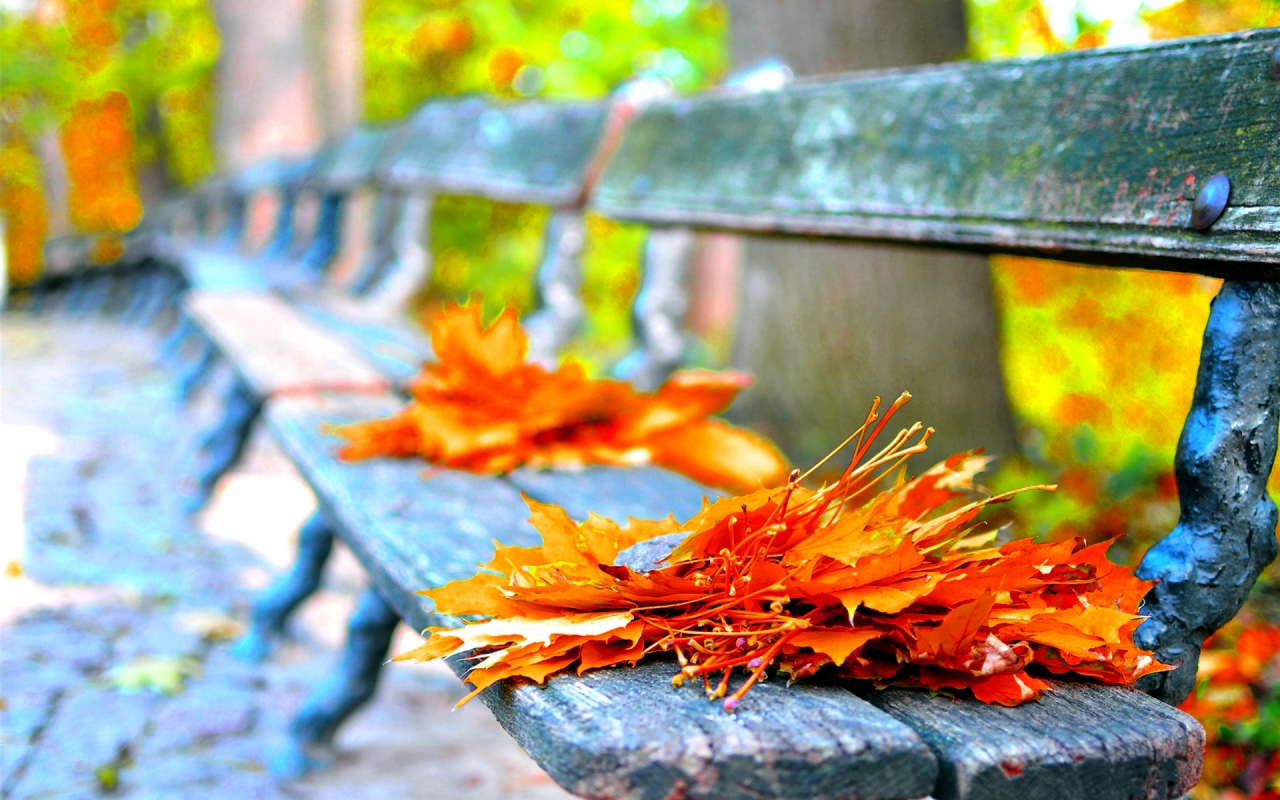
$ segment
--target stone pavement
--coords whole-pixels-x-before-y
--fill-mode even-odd
[[[376,699],[340,732],[336,766],[294,784],[276,785],[266,772],[295,710],[331,667],[344,635],[346,617],[365,580],[350,554],[338,553],[326,576],[326,587],[299,612],[294,635],[265,665],[244,664],[230,656],[229,645],[242,632],[254,594],[289,565],[296,528],[315,505],[311,494],[267,436],[256,435],[242,467],[224,481],[208,511],[190,520],[179,509],[183,454],[190,451],[198,424],[217,413],[211,392],[184,409],[173,402],[171,376],[151,365],[158,335],[102,320],[5,314],[0,320],[0,797],[7,798],[391,798],[551,800],[568,797],[512,742],[479,702],[451,712],[462,687],[444,667],[391,665]],[[417,637],[402,629],[393,648],[408,649]]]

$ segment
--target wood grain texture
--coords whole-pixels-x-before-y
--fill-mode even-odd
[[[671,679],[678,668],[673,662],[659,661],[638,666],[553,677],[543,686],[515,680],[489,688],[480,696],[502,725],[559,784],[581,797],[617,800],[792,798],[810,800],[845,798],[919,798],[931,792],[938,767],[930,752],[913,732],[841,687],[759,683],[734,713],[726,713],[718,703],[709,702],[699,687],[672,688]]]
[[[1075,260],[1274,279],[1280,274],[1280,227],[1280,86],[1267,78],[1267,63],[1280,40],[1280,28],[1131,47],[1072,52],[1030,60],[962,63],[798,81],[772,94],[715,93],[648,106],[631,122],[595,196],[596,209],[615,218],[660,223],[947,245],[993,252],[1028,252]],[[1219,171],[1232,179],[1231,201],[1222,219],[1206,234],[1190,230],[1190,211],[1198,186]]]
[[[625,469],[608,467],[592,467],[579,472],[563,472],[522,468],[506,476],[511,483],[534,499],[562,506],[575,520],[585,520],[590,511],[625,525],[629,517],[644,519],[662,519],[673,513],[680,522],[700,512],[704,496],[713,500],[723,494],[718,490],[703,486],[678,474],[655,467]]]
[[[322,509],[338,536],[353,550],[384,598],[416,630],[457,621],[432,615],[430,601],[413,593],[474,575],[477,565],[493,558],[493,540],[515,545],[533,546],[541,540],[527,521],[528,510],[515,488],[494,478],[444,470],[424,480],[425,465],[421,461],[380,459],[344,464],[334,456],[341,440],[321,432],[322,425],[369,419],[390,414],[404,404],[400,397],[388,394],[379,396],[332,395],[313,398],[287,398],[268,402],[266,417],[270,428],[316,494]]]
[[[311,321],[276,295],[250,291],[191,291],[183,299],[183,310],[215,344],[257,396],[262,397],[292,393],[311,393],[326,390],[358,392],[382,392],[388,388],[388,380],[362,358],[346,340]]]
[[[605,103],[499,102],[471,98],[428,103],[412,116],[405,138],[387,167],[386,178],[392,183],[445,193],[474,194],[506,201],[536,203],[559,207],[578,205],[583,199],[586,182],[605,128],[609,108]]]
[[[971,698],[949,699],[914,690],[865,691],[866,700],[914,729],[933,750],[941,765],[938,784],[932,795],[939,800],[1172,800],[1185,794],[1199,779],[1204,743],[1204,731],[1195,719],[1142,693],[1129,689],[1056,681],[1039,701],[1012,708],[985,705]]]

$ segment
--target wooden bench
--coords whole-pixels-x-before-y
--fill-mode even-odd
[[[373,240],[356,271],[357,286],[332,284],[288,291],[289,300],[252,290],[195,290],[184,298],[185,336],[194,335],[202,344],[180,377],[179,396],[188,397],[219,358],[224,358],[236,374],[223,395],[223,418],[201,438],[191,509],[202,506],[218,480],[238,457],[266,399],[303,393],[384,391],[408,382],[431,352],[424,336],[408,322],[401,306],[430,273],[422,234],[432,195],[445,192],[548,205],[554,210],[545,233],[546,250],[537,277],[538,311],[528,319],[534,356],[548,362],[581,322],[579,257],[584,237],[582,213],[588,182],[599,170],[599,156],[613,105],[606,103],[488,103],[473,99],[428,104],[395,133],[357,134],[341,146],[337,155],[323,156],[326,198],[342,198],[363,184],[376,183],[385,218],[376,220]],[[332,252],[340,245],[336,239],[325,246]]]
[[[670,690],[670,663],[553,678],[544,686],[515,682],[492,687],[480,695],[504,726],[561,785],[585,797],[677,797],[1078,798],[1175,798],[1198,779],[1204,738],[1197,722],[1173,708],[1192,688],[1201,641],[1235,614],[1263,566],[1275,557],[1277,512],[1265,489],[1276,453],[1280,390],[1280,186],[1273,178],[1280,121],[1280,31],[1266,30],[1133,48],[1060,54],[1032,61],[968,63],[804,81],[770,94],[727,91],[650,105],[631,122],[594,195],[593,208],[615,218],[659,225],[917,244],[1217,275],[1227,279],[1211,310],[1193,404],[1178,450],[1176,472],[1183,513],[1177,527],[1145,556],[1138,573],[1155,581],[1136,639],[1178,669],[1144,679],[1139,691],[1062,681],[1042,700],[1013,710],[907,691],[821,685],[765,686],[731,716],[692,693]],[[249,643],[261,645],[315,586],[336,534],[368,569],[372,585],[359,601],[340,666],[300,711],[276,770],[291,776],[322,762],[336,728],[375,691],[394,626],[443,624],[416,591],[468,576],[492,554],[492,540],[525,545],[534,540],[517,493],[565,506],[576,519],[592,511],[616,518],[690,513],[705,490],[657,469],[593,469],[573,474],[528,472],[488,478],[443,471],[423,481],[421,464],[383,460],[339,464],[319,424],[385,415],[398,399],[322,396],[271,405],[268,422],[318,496],[320,510],[301,531],[298,563],[257,607]]]

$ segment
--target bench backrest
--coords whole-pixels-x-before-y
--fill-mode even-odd
[[[604,137],[610,109],[609,103],[496,102],[475,98],[427,103],[410,118],[402,144],[388,163],[384,180],[393,185],[439,193],[473,195],[498,200],[538,204],[559,208],[576,206],[582,202]]]
[[[1031,254],[1098,264],[1186,271],[1228,277],[1210,312],[1192,407],[1179,444],[1175,468],[1182,511],[1178,526],[1145,555],[1138,574],[1157,583],[1145,600],[1150,619],[1136,631],[1137,642],[1179,669],[1143,679],[1145,690],[1179,703],[1193,687],[1202,640],[1236,614],[1261,571],[1276,555],[1277,510],[1267,493],[1280,421],[1280,282],[1280,211],[1280,30],[1258,30],[1147,46],[1068,53],[1031,60],[952,64],[798,82],[777,91],[749,95],[727,90],[648,106],[631,122],[595,193],[594,208],[615,218],[664,225],[921,244],[986,252]]]
[[[632,121],[595,194],[594,208],[615,218],[653,223],[944,245],[985,251],[1037,254],[1084,262],[1188,271],[1243,278],[1280,274],[1259,264],[1280,264],[1280,181],[1276,181],[1280,122],[1280,83],[1268,76],[1280,32],[1262,30],[1224,36],[1174,41],[1140,48],[1081,51],[1032,60],[963,63],[799,81],[775,93],[718,92],[651,105]],[[1206,233],[1192,229],[1192,203],[1211,175],[1228,176],[1232,193],[1225,213]]]

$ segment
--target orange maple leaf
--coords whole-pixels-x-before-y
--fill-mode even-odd
[[[972,521],[985,505],[1009,500],[1017,491],[969,502],[983,459],[970,453],[951,458],[911,481],[900,470],[907,457],[923,451],[930,433],[917,423],[872,455],[872,442],[909,395],[903,394],[876,427],[878,401],[858,432],[853,460],[838,480],[815,491],[801,486],[798,471],[784,487],[710,503],[687,522],[633,520],[627,529],[597,516],[576,524],[561,509],[528,500],[533,523],[545,539],[539,548],[502,547],[476,577],[425,593],[441,613],[490,616],[491,620],[456,629],[438,628],[422,647],[401,657],[424,660],[470,650],[476,662],[466,677],[477,693],[494,682],[519,675],[540,682],[557,672],[635,663],[648,655],[673,654],[681,666],[674,684],[695,678],[731,711],[768,669],[775,668],[795,681],[825,670],[840,678],[970,692],[982,702],[1015,705],[1036,698],[1048,686],[1033,673],[1074,674],[1109,683],[1130,683],[1146,673],[1168,669],[1132,642],[1140,600],[1150,585],[1105,558],[1105,545],[1084,546],[1082,540],[1044,545],[1020,539],[999,546]],[[675,532],[684,536],[657,569],[638,571],[616,561],[619,553],[637,543]],[[729,693],[735,671],[746,677]],[[874,492],[888,478],[889,488]]]
[[[392,417],[337,427],[334,432],[348,440],[339,455],[349,461],[377,456],[420,457],[440,466],[488,474],[504,473],[521,466],[573,468],[591,464],[624,466],[655,463],[705,484],[733,492],[780,484],[786,480],[787,464],[777,449],[763,437],[708,417],[724,410],[751,379],[740,372],[678,371],[653,393],[640,393],[624,381],[589,378],[580,364],[567,362],[554,371],[525,361],[529,344],[514,309],[506,309],[487,330],[481,324],[479,303],[449,306],[431,320],[431,341],[438,361],[426,365],[411,387],[413,402]]]

